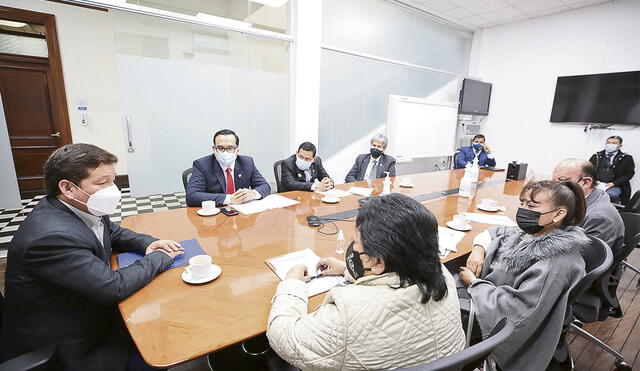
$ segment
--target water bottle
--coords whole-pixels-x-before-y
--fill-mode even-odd
[[[344,252],[344,246],[345,240],[343,230],[339,230],[338,236],[337,238],[336,253],[339,254],[343,254]]]

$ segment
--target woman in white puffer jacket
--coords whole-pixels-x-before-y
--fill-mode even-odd
[[[333,258],[321,259],[318,264],[325,274],[344,274],[353,284],[332,289],[315,312],[308,313],[307,271],[303,265],[292,268],[283,282],[277,288],[269,318],[267,334],[271,347],[286,361],[304,370],[385,370],[422,364],[461,351],[464,347],[465,339],[461,323],[459,303],[455,283],[451,275],[439,261],[437,221],[431,212],[418,202],[400,193],[375,198],[360,209],[356,222],[356,234],[346,253],[346,263]]]

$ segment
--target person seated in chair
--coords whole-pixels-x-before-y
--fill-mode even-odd
[[[271,188],[256,167],[252,158],[248,156],[239,155],[239,138],[232,130],[224,129],[215,133],[213,140],[213,155],[206,156],[194,161],[192,175],[187,184],[186,197],[187,206],[201,206],[202,202],[211,200],[215,201],[217,206],[240,204],[265,197],[270,194]]]
[[[515,324],[515,333],[492,353],[492,358],[502,370],[536,371],[544,370],[551,361],[560,338],[566,311],[570,288],[585,275],[585,264],[580,250],[589,248],[591,242],[579,226],[585,215],[585,198],[580,187],[572,182],[539,181],[525,186],[520,195],[521,205],[516,214],[517,227],[492,227],[476,237],[465,267],[461,267],[460,279],[472,299],[478,324],[484,337],[488,336],[502,318],[506,318]]]
[[[9,246],[5,279],[5,297],[1,336],[2,357],[6,360],[47,345],[56,345],[56,353],[45,369],[58,370],[151,370],[134,346],[118,308],[120,302],[152,281],[154,277],[172,263],[173,258],[184,252],[176,241],[161,240],[123,228],[111,222],[108,215],[114,213],[120,200],[120,192],[114,183],[116,156],[94,145],[79,143],[61,147],[52,153],[44,166],[45,195],[20,225]],[[144,256],[131,265],[114,270],[111,266],[112,252],[134,252]]]
[[[485,145],[485,136],[481,134],[476,134],[473,138],[470,146],[460,147],[456,160],[455,169],[461,169],[465,168],[467,164],[472,163],[475,158],[477,158],[479,166],[496,167],[496,162],[494,156],[489,146]]]
[[[361,208],[356,219],[356,230],[343,261],[333,258],[320,259],[316,268],[324,275],[343,275],[354,284],[332,288],[326,296],[323,303],[312,313],[308,313],[308,282],[317,272],[309,272],[304,264],[292,268],[277,288],[268,320],[267,336],[272,349],[286,361],[304,370],[388,370],[417,365],[456,353],[464,349],[465,341],[454,278],[439,261],[438,222],[434,215],[423,205],[405,195],[395,193],[379,197],[375,197]]]
[[[346,176],[345,181],[347,183],[359,181],[366,179],[384,178],[387,172],[391,178],[397,175],[395,168],[396,160],[391,156],[384,153],[387,147],[388,143],[387,137],[381,134],[377,134],[370,140],[370,153],[366,154],[362,154],[357,157],[353,166]]]
[[[297,153],[282,161],[282,186],[285,191],[301,190],[302,191],[324,191],[334,188],[334,183],[324,168],[320,157],[316,155],[316,146],[309,142],[304,142],[299,147]]]
[[[592,155],[589,161],[594,165],[596,171],[597,181],[602,184],[602,188],[605,189],[612,202],[618,202],[625,204],[629,200],[631,193],[630,181],[633,177],[635,173],[635,165],[632,156],[620,150],[622,146],[623,139],[619,136],[610,136],[606,141],[604,150],[598,152]]]

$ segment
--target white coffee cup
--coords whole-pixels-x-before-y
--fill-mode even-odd
[[[481,204],[483,207],[491,209],[496,207],[497,205],[497,201],[492,199],[491,199],[486,198],[481,200]]]
[[[197,279],[206,277],[209,273],[211,268],[212,262],[211,256],[207,255],[197,255],[189,258],[189,265],[186,269],[188,274],[190,274],[192,278]]]
[[[458,227],[464,227],[468,224],[469,220],[468,218],[461,214],[458,214],[453,216],[453,224]]]
[[[216,209],[216,202],[214,201],[203,201],[201,205],[202,207],[202,212],[207,213],[205,214],[214,213]]]
[[[403,177],[401,180],[401,184],[404,185],[411,185],[412,183],[412,181],[410,177]]]

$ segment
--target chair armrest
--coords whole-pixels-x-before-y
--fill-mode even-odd
[[[0,371],[15,371],[30,370],[46,363],[50,360],[55,352],[56,346],[54,345],[50,345],[43,347],[24,354],[0,364]]]

